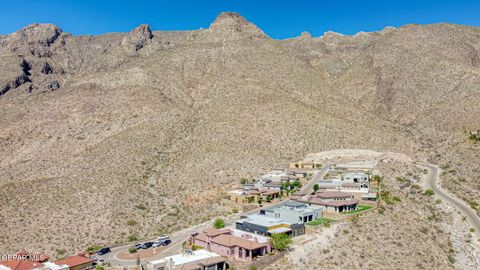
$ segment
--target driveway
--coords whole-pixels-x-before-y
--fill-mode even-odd
[[[437,166],[427,163],[416,163],[422,167],[428,169],[429,172],[426,179],[426,188],[430,188],[434,191],[436,196],[445,201],[453,206],[461,212],[463,216],[465,216],[469,226],[475,229],[475,233],[480,237],[480,218],[477,214],[476,211],[471,208],[464,202],[456,198],[447,191],[442,188],[438,187],[439,175],[441,171]]]
[[[319,170],[315,171],[313,176],[311,180],[306,184],[302,187],[301,192],[308,194],[312,193],[314,190],[313,188],[316,183],[323,178],[325,174],[329,171],[331,165],[330,164],[326,164]]]

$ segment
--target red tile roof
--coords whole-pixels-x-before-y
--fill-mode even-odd
[[[358,204],[358,200],[354,199],[350,200],[346,200],[328,201],[324,201],[318,198],[313,198],[309,200],[309,203],[320,205],[337,207],[342,206],[348,206]]]
[[[93,262],[93,260],[89,258],[82,256],[74,255],[76,256],[67,257],[67,258],[55,261],[54,263],[58,265],[63,264],[65,264],[69,266],[69,267],[73,267]]]
[[[339,198],[348,198],[352,197],[352,195],[344,192],[334,191],[326,191],[324,192],[318,192],[313,195],[316,198],[326,199]]]
[[[203,233],[208,236],[211,237],[217,236],[223,234],[231,234],[231,230],[229,229],[220,229],[212,228],[208,228],[204,230]]]
[[[243,238],[231,235],[231,230],[227,229],[220,230],[220,229],[209,228],[205,230],[201,233],[193,237],[196,239],[207,243],[208,237],[212,237],[210,241],[217,244],[224,246],[231,247],[237,246],[245,249],[252,250],[267,246],[267,243],[259,243],[254,240],[245,239]]]
[[[5,266],[13,270],[30,270],[43,267],[43,264],[40,262],[33,261],[27,260],[9,260],[5,261],[0,261],[0,265],[1,265]]]
[[[264,247],[268,246],[266,245],[268,244],[264,244],[234,236],[230,235],[223,234],[216,237],[211,240],[211,242],[221,245],[229,247],[232,247],[237,246],[248,250],[252,250]]]

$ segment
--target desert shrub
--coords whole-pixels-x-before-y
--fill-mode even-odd
[[[133,226],[139,223],[136,222],[138,221],[132,220],[128,220],[127,223],[128,226]]]
[[[478,203],[474,201],[470,201],[469,204],[469,206],[473,209],[477,210],[478,208]]]
[[[292,242],[292,240],[290,237],[283,233],[279,233],[281,234],[272,234],[271,239],[271,243],[273,248],[279,251],[283,251],[287,249],[289,249],[288,248]]]
[[[192,251],[194,251],[198,250],[203,249],[203,247],[196,245],[192,245]]]
[[[87,253],[92,254],[96,252],[102,248],[102,247],[98,245],[95,245],[87,247]]]
[[[137,241],[138,240],[138,236],[134,234],[132,234],[127,237],[128,241],[133,242],[133,241]]]
[[[136,253],[137,251],[137,249],[133,247],[130,247],[128,250],[129,253]]]
[[[411,187],[411,189],[420,190],[421,190],[421,187],[417,184],[413,184]]]
[[[431,189],[428,189],[424,191],[424,194],[428,196],[432,196],[436,193]]]
[[[452,264],[454,264],[456,261],[453,255],[448,255],[448,261]]]
[[[383,181],[383,177],[382,177],[378,175],[373,175],[372,177],[372,181],[377,182],[377,184],[379,184]]]
[[[257,202],[258,202],[259,205],[261,205],[263,201],[264,200],[260,197]]]
[[[147,208],[145,205],[141,204],[137,205],[136,204],[136,208],[142,210],[146,210]]]
[[[404,177],[396,177],[397,182],[401,183],[405,183],[406,182],[406,178]]]
[[[215,219],[215,220],[213,224],[213,227],[217,229],[224,228],[225,226],[225,221],[222,219],[219,218]]]
[[[236,208],[233,208],[232,211],[232,213],[237,213],[240,211]]]

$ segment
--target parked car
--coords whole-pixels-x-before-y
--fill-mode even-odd
[[[142,247],[143,245],[139,243],[137,244],[136,244],[132,247],[135,248],[137,250],[142,249]]]
[[[109,247],[106,247],[101,249],[96,252],[97,255],[104,255],[112,251],[110,249]]]
[[[162,242],[160,241],[155,241],[152,246],[153,247],[155,248],[158,247],[162,246]]]
[[[96,259],[95,263],[98,265],[103,265],[105,262],[105,260],[103,259]]]
[[[169,239],[167,239],[162,242],[162,246],[166,246],[170,244],[171,242],[171,240]]]
[[[146,242],[140,247],[143,249],[147,249],[153,246],[153,242]]]
[[[157,241],[160,241],[169,239],[169,236],[165,234],[162,235],[157,238]]]

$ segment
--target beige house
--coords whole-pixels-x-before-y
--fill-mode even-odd
[[[251,194],[247,191],[240,189],[236,189],[228,192],[228,198],[232,201],[236,203],[243,204],[249,204],[256,203],[257,201],[257,196],[253,194]]]
[[[264,189],[253,189],[247,190],[237,189],[229,191],[228,194],[230,200],[236,203],[243,204],[250,204],[257,203],[260,198],[262,198],[265,202],[268,198],[272,200],[277,198],[281,195],[279,190],[275,190],[263,188]]]
[[[315,169],[317,163],[311,162],[297,161],[299,162],[295,162],[289,163],[289,169],[298,169],[311,170]]]

